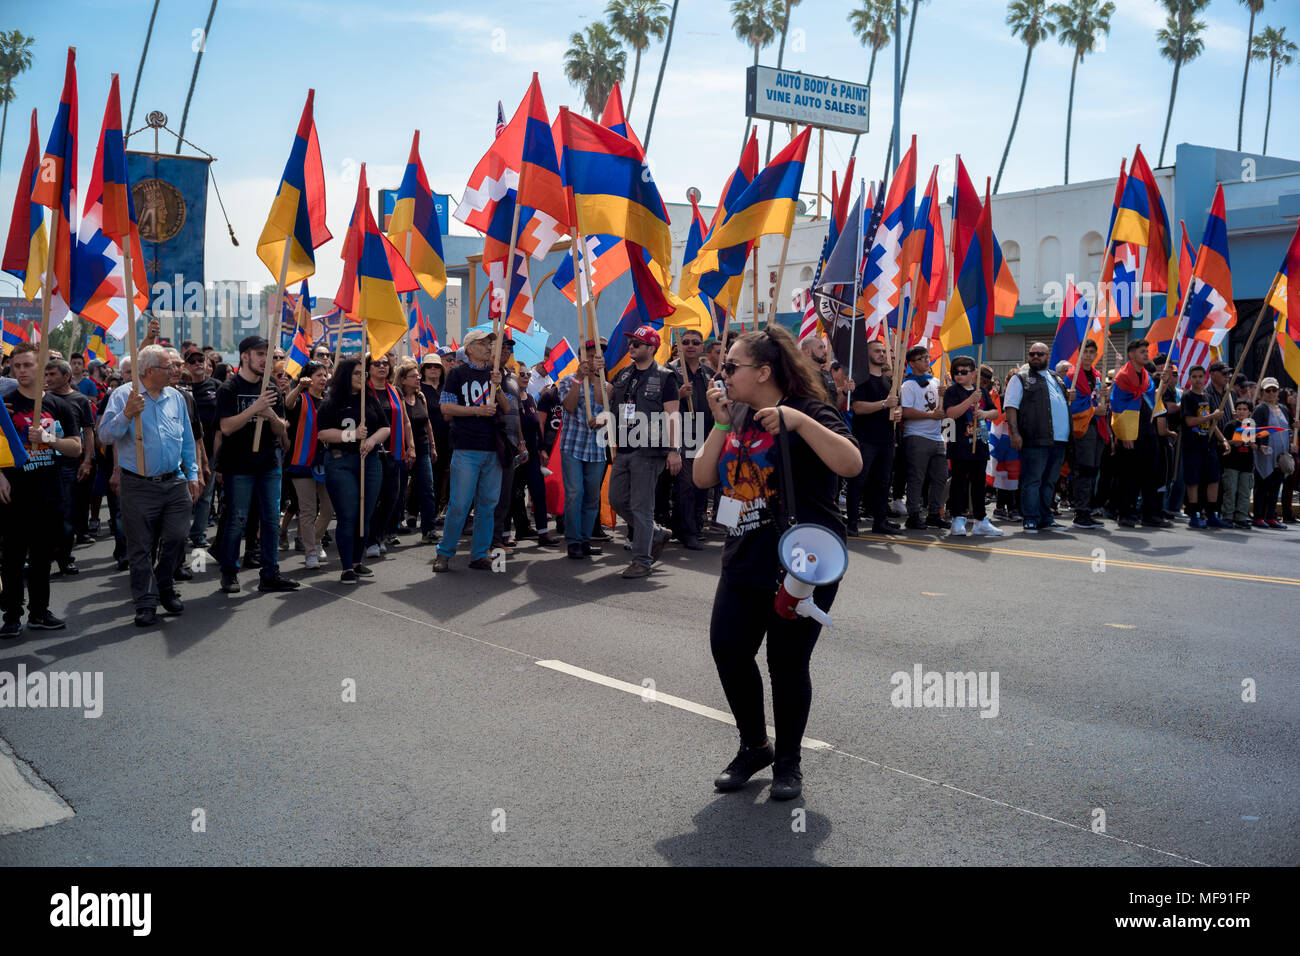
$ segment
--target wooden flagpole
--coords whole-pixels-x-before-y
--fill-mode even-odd
[[[1220,404],[1219,409],[1224,409],[1231,394],[1231,387],[1244,364],[1245,358],[1249,353],[1264,316],[1269,309],[1269,305],[1265,302],[1258,311],[1250,332],[1229,380]],[[1270,337],[1270,341],[1260,373],[1261,379],[1266,373],[1273,347],[1276,343],[1276,329]]]
[[[974,369],[975,383],[975,393],[977,397],[975,412],[982,410],[982,396],[980,382],[980,370],[985,343],[981,342],[977,348],[977,355]],[[977,447],[977,440],[979,433],[979,421],[974,413],[972,419],[971,452],[975,454]]]
[[[48,359],[51,305],[54,280],[55,255],[54,242],[50,242],[44,288],[42,295],[42,310],[41,331],[37,355],[36,391],[32,421],[35,425],[40,425],[44,390],[44,369]],[[135,358],[135,350],[134,327],[130,331],[132,359],[132,374],[134,391],[139,391],[137,362]],[[53,221],[49,232],[51,241],[54,237]],[[28,436],[21,436],[25,442]]]
[[[366,517],[365,512],[365,481],[366,463],[363,446],[365,440],[358,440],[359,472],[359,533],[357,542],[362,558],[366,549],[365,542]],[[366,360],[367,351],[369,346],[368,326],[364,318],[361,320],[363,336],[361,355],[359,360],[363,376],[363,380],[359,401],[359,417],[358,428],[364,427],[366,419],[365,410],[366,396],[369,386],[369,377]]]
[[[414,330],[409,328],[410,314],[417,292],[414,290],[407,294],[406,310],[408,325],[408,333],[403,337],[407,347],[408,355],[413,357],[414,351],[412,347],[410,336],[411,331],[415,331],[418,338],[419,331],[418,328]],[[407,231],[406,238],[405,260],[409,267],[412,248],[413,228]]]
[[[579,351],[580,363],[586,364],[587,360],[586,341],[591,338],[590,327],[585,317],[583,301],[584,285],[579,271],[586,268],[585,259],[580,262],[578,238],[575,234],[571,239],[571,255],[574,263],[575,275],[575,300],[577,328],[580,332]],[[578,387],[582,390],[588,422],[592,417],[592,408],[590,387],[584,376],[578,375]]]
[[[135,292],[131,256],[131,241],[129,232],[123,236],[124,293],[127,324],[132,356],[132,387],[137,393],[141,392],[139,381],[136,338],[136,322],[134,296]],[[137,467],[140,475],[147,476],[143,444],[142,415],[135,418],[135,446]],[[43,338],[41,347],[45,347]]]
[[[776,283],[773,292],[769,314],[765,325],[770,324],[775,317],[776,313],[777,303],[781,295],[781,289],[791,235],[793,227],[793,218],[784,236],[779,263]]]
[[[758,255],[760,241],[755,239],[752,253],[752,262],[751,285],[753,317],[754,328],[756,332],[759,328],[759,319],[758,306],[759,302],[758,293],[759,276]]]
[[[274,328],[278,326],[282,310],[292,239],[292,235],[285,239],[274,310],[268,315],[267,353],[263,376],[261,392],[264,393],[269,388],[274,363],[271,342]],[[253,453],[258,453],[264,420],[263,416],[258,416],[256,421],[252,446]],[[133,356],[133,377],[135,374],[135,361]]]
[[[581,277],[587,293],[585,303],[588,321],[588,334],[593,342],[597,358],[603,363],[603,351],[600,344],[598,322],[596,314],[591,279],[591,261],[584,255],[584,267]],[[605,426],[611,458],[616,454],[616,448],[613,417],[607,408]],[[573,207],[576,228],[581,238],[581,245],[584,250],[589,251],[589,246],[586,239],[587,235],[583,226],[581,213],[575,199]],[[603,396],[603,383],[606,379],[601,375]]]
[[[503,330],[509,306],[509,296],[513,283],[513,257],[515,253],[521,206],[516,194],[508,253],[503,272],[504,290],[493,290],[501,293],[502,299],[499,317],[493,320],[494,339],[493,360],[493,371],[499,371],[503,346]],[[491,312],[491,302],[488,308]]]

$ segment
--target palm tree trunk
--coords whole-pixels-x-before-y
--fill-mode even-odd
[[[1168,134],[1171,122],[1181,64],[1181,43],[1179,55],[1175,62],[1170,98],[1167,113],[1166,124],[1162,138],[1161,148],[1158,160],[1158,167],[1164,165],[1163,161]]]
[[[1069,158],[1073,102],[1079,57],[1077,51],[1073,62],[1067,112],[1067,122],[1065,146],[1064,186],[1069,184]]]
[[[0,121],[0,159],[2,159],[5,130],[7,126],[7,114],[9,101],[12,96],[11,85],[12,80],[6,80],[5,89],[6,96],[3,111],[3,117]]]
[[[632,110],[632,106],[635,96],[639,74],[639,69],[643,52],[637,48],[634,64],[634,73],[631,91],[628,98],[625,111],[625,115],[630,116]]]
[[[786,5],[778,51],[777,70],[781,69],[783,65],[784,46],[786,42],[791,8],[788,2]],[[767,142],[765,162],[770,162],[771,158],[774,125],[773,121],[769,121],[769,128]]]
[[[1033,50],[1033,46],[1028,46],[1022,77],[1022,82],[1014,114],[1013,121],[1001,161],[993,189],[993,194],[997,193],[1009,153],[1010,148],[1017,126],[1027,82],[1028,73]]]
[[[674,29],[678,5],[678,0],[674,0],[664,49],[646,128],[643,145],[648,150],[651,133],[661,86],[665,72]]]
[[[869,91],[874,71],[878,50],[873,44],[872,51],[872,55],[870,60],[867,81],[867,86]],[[851,152],[851,157],[855,156],[858,146],[861,134],[855,134],[854,140]]]
[[[1267,155],[1267,144],[1269,129],[1271,118],[1271,104],[1273,84],[1274,68],[1274,59],[1270,57],[1269,66],[1269,81],[1267,105],[1266,118],[1262,155]]]
[[[747,117],[746,127],[742,139],[741,145],[742,149],[749,138],[751,129],[753,125],[753,121],[752,117]],[[754,66],[758,67],[759,51],[759,47],[756,42],[754,45]]]
[[[901,103],[905,90],[916,17],[919,0],[913,0],[909,21],[909,29],[904,58],[901,80],[898,95]],[[887,148],[885,168],[882,178],[882,182],[886,180],[890,171],[895,137],[900,135],[900,131],[891,128],[891,133]]]
[[[1253,26],[1255,18],[1255,13],[1252,9],[1250,18],[1245,66],[1243,73],[1243,77],[1236,150],[1240,152],[1242,147],[1243,126],[1248,74],[1251,57],[1251,51],[1253,43]]]

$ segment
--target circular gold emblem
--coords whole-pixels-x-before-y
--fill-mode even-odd
[[[140,236],[143,241],[158,243],[166,242],[178,234],[186,221],[186,204],[180,192],[170,183],[160,179],[145,179],[139,181],[133,186],[132,193]]]

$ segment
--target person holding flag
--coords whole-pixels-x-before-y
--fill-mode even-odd
[[[324,482],[323,448],[319,440],[320,409],[330,377],[326,365],[310,360],[298,370],[296,383],[284,400],[289,419],[289,446],[285,455],[284,470],[290,477],[297,501],[298,535],[306,554],[306,569],[318,569],[325,553],[320,541],[334,514],[333,506]]]
[[[1141,500],[1140,524],[1153,528],[1170,528],[1173,524],[1163,517],[1164,502],[1159,490],[1160,482],[1157,435],[1167,433],[1163,410],[1149,364],[1147,339],[1137,339],[1127,343],[1127,362],[1116,373],[1111,392],[1111,427],[1119,444],[1116,453],[1118,496],[1117,509],[1119,526],[1129,528],[1137,527],[1139,519],[1139,496]]]
[[[38,347],[25,341],[13,347],[9,364],[18,387],[5,397],[4,432],[0,474],[0,605],[4,618],[0,638],[16,638],[22,634],[24,592],[27,597],[27,627],[50,630],[65,628],[65,622],[50,613],[50,566],[62,533],[64,508],[63,485],[58,476],[59,455],[75,460],[81,453],[82,438],[76,412],[70,404],[58,396],[46,394],[37,418],[36,405],[40,399],[44,375],[37,370]]]
[[[1107,421],[1109,410],[1108,398],[1100,385],[1100,375],[1094,367],[1099,353],[1096,341],[1088,340],[1080,346],[1076,363],[1069,370],[1066,385],[1075,393],[1070,405],[1072,428],[1071,488],[1075,514],[1072,524],[1075,528],[1090,530],[1102,527],[1102,523],[1092,517],[1092,499],[1103,456],[1110,443],[1110,431]]]

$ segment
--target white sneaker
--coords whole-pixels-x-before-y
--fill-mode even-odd
[[[380,547],[377,545],[370,545],[365,552],[365,557],[370,558],[380,558]]]
[[[320,568],[320,559],[318,555],[314,553],[307,555],[305,565],[307,569],[312,570]]]
[[[327,557],[325,547],[319,547],[317,553],[320,560],[326,560]]]
[[[966,517],[953,517],[952,522],[952,526],[949,532],[949,536],[967,536]]]
[[[388,550],[387,546],[383,543],[378,544],[378,550],[380,555],[387,554]]]
[[[973,534],[977,535],[996,536],[1003,536],[1004,532],[992,524],[990,520],[986,517],[977,523],[973,529]]]

